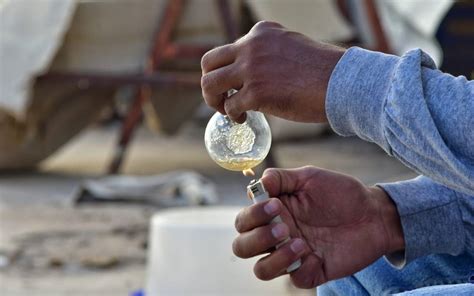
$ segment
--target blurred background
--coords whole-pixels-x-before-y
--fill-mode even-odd
[[[231,254],[232,226],[235,213],[250,202],[246,197],[245,189],[250,179],[237,172],[226,171],[212,162],[205,149],[203,138],[205,126],[213,112],[203,104],[200,88],[200,58],[209,49],[233,41],[246,32],[259,20],[273,20],[314,39],[346,46],[357,46],[398,55],[418,46],[430,54],[441,70],[474,79],[474,1],[428,0],[397,1],[393,0],[20,0],[0,0],[0,295],[266,295],[314,295],[315,291],[295,291],[286,279],[264,284],[253,279],[251,261],[242,262]],[[259,176],[266,166],[287,168],[313,165],[354,175],[367,184],[412,178],[415,174],[374,145],[355,138],[337,137],[325,124],[299,124],[269,117],[273,140],[271,153],[257,171]]]

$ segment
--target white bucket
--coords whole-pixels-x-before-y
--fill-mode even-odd
[[[289,295],[290,287],[288,279],[283,277],[272,281],[264,282],[257,279],[253,273],[253,265],[257,259],[248,259],[244,260],[236,257],[232,252],[232,241],[237,235],[234,226],[234,219],[240,207],[209,207],[207,208],[195,208],[179,209],[160,212],[154,215],[151,221],[146,290],[146,296],[203,295]]]

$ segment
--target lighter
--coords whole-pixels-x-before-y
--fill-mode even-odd
[[[262,181],[253,179],[247,187],[247,193],[249,197],[253,202],[254,204],[265,201],[265,200],[269,199],[269,193],[265,190]],[[299,259],[294,262],[286,269],[289,274],[297,269],[301,266],[301,260]],[[269,223],[281,223],[283,222],[280,216],[278,215]],[[280,243],[276,247],[277,249],[281,246],[288,242],[292,238],[288,237],[288,238]]]

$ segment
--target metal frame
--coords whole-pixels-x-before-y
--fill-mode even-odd
[[[213,45],[206,46],[182,45],[173,43],[172,35],[178,24],[187,0],[168,0],[166,7],[153,35],[153,41],[148,53],[145,67],[143,73],[126,73],[116,74],[93,72],[50,72],[37,78],[37,81],[54,83],[72,81],[88,87],[133,85],[137,87],[136,94],[121,127],[119,139],[114,151],[113,156],[108,168],[108,173],[115,174],[119,172],[129,144],[136,128],[143,118],[143,105],[150,100],[152,92],[151,86],[167,87],[171,86],[190,87],[200,87],[200,73],[161,72],[160,67],[163,61],[184,58],[193,58],[200,59],[205,52],[213,48]],[[227,42],[233,42],[238,36],[238,26],[232,15],[228,0],[215,0],[224,29],[226,33]]]

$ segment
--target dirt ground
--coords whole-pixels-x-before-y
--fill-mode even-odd
[[[160,209],[144,205],[107,204],[75,206],[71,195],[81,180],[100,176],[105,172],[117,134],[117,127],[90,128],[44,163],[37,172],[0,175],[0,295],[129,295],[133,291],[144,288],[148,227],[149,217]],[[124,167],[124,173],[141,175],[156,174],[179,169],[195,170],[210,178],[217,186],[221,205],[246,205],[245,188],[249,180],[240,174],[225,171],[211,161],[204,147],[202,125],[188,124],[178,136],[168,137],[154,135],[143,127],[135,137]],[[415,175],[394,159],[388,156],[377,146],[352,138],[342,138],[331,134],[310,139],[280,143],[273,147],[280,167],[296,167],[310,164],[351,174],[368,184],[409,178]],[[310,291],[304,295],[314,294]]]

